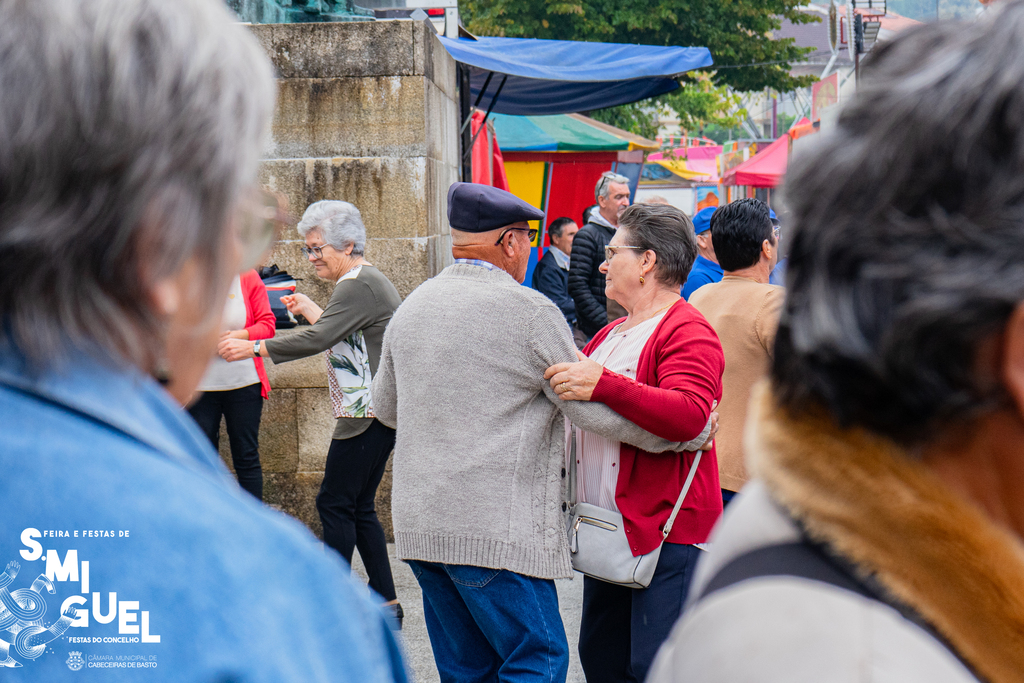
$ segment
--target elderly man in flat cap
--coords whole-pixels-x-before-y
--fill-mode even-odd
[[[584,429],[655,452],[700,447],[666,441],[646,432],[599,403],[559,400],[543,376],[549,366],[579,358],[561,312],[545,295],[523,286],[534,231],[527,221],[543,218],[543,213],[505,191],[477,184],[455,183],[448,192],[448,211],[455,263],[414,291],[395,313],[384,337],[380,366],[371,386],[375,413],[380,422],[397,427],[393,491],[393,520],[399,557],[409,562],[423,590],[426,621],[441,681],[564,681],[568,669],[568,649],[553,579],[572,576],[563,512],[564,414]]]

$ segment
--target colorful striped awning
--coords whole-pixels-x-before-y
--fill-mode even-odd
[[[540,116],[515,116],[492,113],[491,117],[500,149],[504,152],[581,151],[630,151],[635,150],[654,151],[659,148],[657,143],[579,114]]]

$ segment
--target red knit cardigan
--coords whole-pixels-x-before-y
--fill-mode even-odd
[[[271,310],[266,288],[258,274],[254,269],[241,274],[240,280],[241,290],[245,301],[246,313],[246,327],[251,341],[270,338],[275,335],[276,327],[276,318]],[[261,394],[265,400],[270,394],[270,384],[265,369],[262,357],[255,357],[254,363],[262,388]]]
[[[701,314],[684,300],[680,300],[668,310],[641,352],[636,381],[605,369],[590,400],[604,403],[621,415],[653,434],[672,441],[684,442],[696,438],[704,429],[711,413],[713,401],[721,399],[724,354],[717,335]],[[649,453],[622,443],[615,497],[634,556],[649,553],[661,543],[662,529],[674,506],[695,456],[692,452]],[[723,510],[716,454],[713,448],[703,453],[694,480],[666,542],[685,544],[704,543]],[[599,331],[583,350],[589,356],[620,321],[615,321]]]

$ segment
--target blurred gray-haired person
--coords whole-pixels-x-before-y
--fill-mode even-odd
[[[1024,667],[1024,283],[1024,3],[999,5],[977,22],[938,22],[908,31],[872,52],[856,94],[814,152],[795,163],[786,182],[792,220],[786,295],[768,382],[754,393],[745,444],[754,476],[727,511],[693,584],[686,612],[658,657],[649,682],[904,681],[1020,681]]]
[[[144,677],[172,681],[404,681],[407,677],[395,642],[378,607],[352,583],[342,559],[322,554],[322,545],[296,522],[264,506],[238,486],[192,418],[182,410],[205,372],[221,332],[221,319],[233,277],[257,263],[272,241],[281,208],[253,187],[274,104],[273,68],[256,39],[216,0],[0,0],[0,473],[3,616],[0,622],[13,633],[0,643],[0,666],[22,679],[56,682],[89,678],[76,642],[90,641],[86,656],[121,656],[151,667]]]

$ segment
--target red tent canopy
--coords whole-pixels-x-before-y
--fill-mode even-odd
[[[751,158],[728,171],[722,178],[722,183],[726,185],[740,185],[758,187],[776,187],[781,181],[786,172],[788,159],[790,136],[787,134],[782,136]]]

